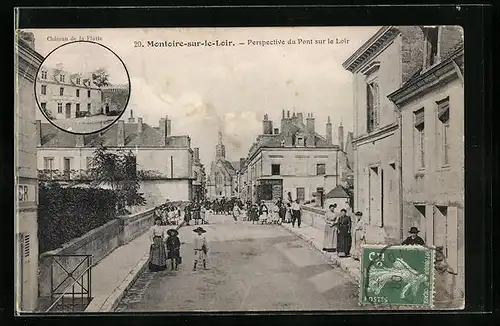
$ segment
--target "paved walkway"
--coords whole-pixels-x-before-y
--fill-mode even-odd
[[[180,229],[180,239],[184,243],[181,247],[183,262],[177,271],[168,270],[155,273],[145,270],[121,300],[115,311],[121,312],[148,311],[168,311],[172,312],[189,311],[262,311],[319,310],[347,310],[370,309],[358,306],[358,288],[340,268],[332,267],[330,262],[318,251],[299,237],[276,225],[263,225],[240,221],[235,222],[230,216],[211,216],[211,224],[202,226],[207,230],[206,236],[209,244],[208,262],[206,271],[202,267],[192,272],[194,255],[191,242],[194,237],[193,226]]]
[[[106,301],[130,274],[132,270],[140,264],[141,260],[148,255],[150,242],[149,237],[149,232],[146,232],[127,244],[120,246],[104,258],[96,265],[92,268],[91,275],[92,281],[91,288],[91,292],[93,299],[85,311],[95,312],[100,311],[104,305]]]
[[[358,282],[360,275],[360,262],[349,257],[343,258],[338,257],[336,253],[330,253],[322,251],[323,243],[324,231],[307,225],[302,224],[300,228],[296,227],[292,227],[291,224],[285,223],[281,225],[286,229],[308,242],[312,245],[331,261],[335,265],[340,267],[350,275],[352,279]]]
[[[104,258],[92,268],[91,275],[92,279],[91,292],[93,299],[85,311],[88,312],[99,312],[112,311],[118,302],[127,290],[147,266],[147,262],[149,257],[150,239],[148,229],[145,233],[128,243],[117,248]],[[185,231],[183,225],[176,226],[181,234]],[[166,228],[175,228],[175,226],[169,226]]]

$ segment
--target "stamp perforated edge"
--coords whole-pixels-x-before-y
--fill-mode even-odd
[[[409,250],[407,249],[426,251],[427,249],[430,253],[429,265],[429,305],[405,305],[383,304],[374,304],[370,306],[379,308],[379,310],[429,310],[434,308],[435,296],[435,270],[434,266],[435,260],[435,254],[436,248],[432,246],[408,245],[397,245],[375,244],[361,244],[360,265],[360,274],[358,285],[358,305],[363,306],[369,306],[362,302],[362,294],[364,282],[364,269],[363,262],[364,248],[373,249],[377,249],[392,248]]]

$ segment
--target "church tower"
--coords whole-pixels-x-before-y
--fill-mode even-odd
[[[216,159],[219,158],[225,159],[225,153],[226,155],[225,148],[225,147],[222,141],[222,131],[219,131],[219,141],[217,145],[216,146]]]

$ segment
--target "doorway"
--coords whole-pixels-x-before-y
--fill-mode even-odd
[[[296,188],[296,199],[299,199],[300,203],[304,204],[303,203],[305,199],[305,188],[303,187],[300,187]]]
[[[382,171],[379,166],[373,166],[369,168],[369,214],[370,224],[375,225],[382,227],[383,225],[382,214],[383,192]]]
[[[71,103],[67,103],[65,107],[65,118],[71,118]]]

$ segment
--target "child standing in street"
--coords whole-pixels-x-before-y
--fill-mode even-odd
[[[170,229],[166,232],[168,236],[166,240],[166,245],[168,254],[167,258],[171,260],[171,269],[173,270],[177,270],[179,265],[181,261],[180,252],[180,248],[181,244],[179,239],[178,236],[178,231],[175,229]]]
[[[206,263],[208,248],[206,237],[203,234],[207,232],[201,227],[199,227],[193,230],[193,231],[197,233],[194,240],[194,255],[195,255],[193,271],[196,271],[197,263],[201,261],[203,262],[203,268],[206,269]]]

